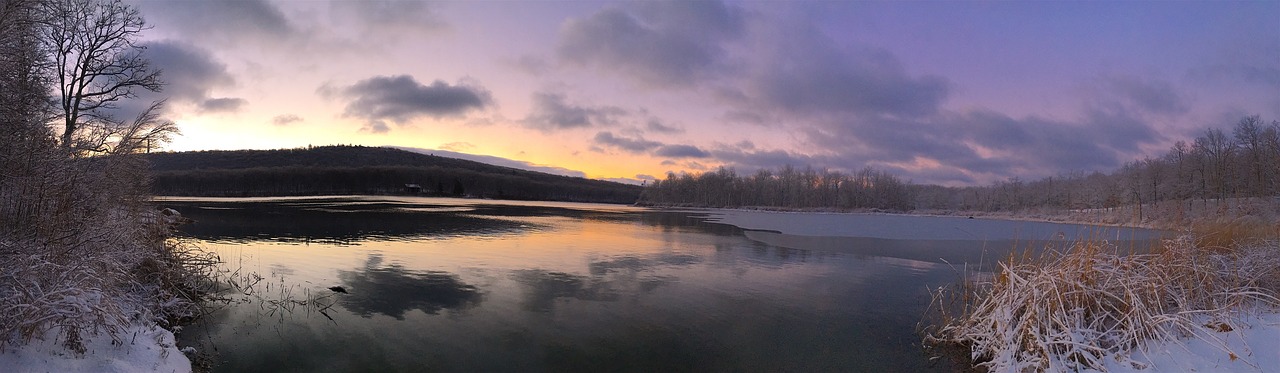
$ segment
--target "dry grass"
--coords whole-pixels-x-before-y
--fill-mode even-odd
[[[1199,241],[1187,236],[1165,242],[1161,250],[1142,254],[1124,254],[1104,241],[1088,241],[1036,258],[1001,262],[999,272],[989,279],[937,290],[933,307],[943,315],[939,326],[926,330],[926,341],[933,345],[966,347],[977,366],[998,371],[1028,372],[1071,371],[1087,368],[1105,370],[1106,358],[1122,358],[1153,341],[1167,341],[1189,338],[1205,339],[1235,357],[1211,332],[1231,329],[1242,313],[1280,305],[1275,295],[1280,283],[1280,245],[1275,241],[1253,241],[1249,245],[1215,246],[1221,239]]]
[[[73,352],[84,353],[81,336],[105,333],[120,342],[117,333],[130,325],[139,322],[167,325],[174,321],[195,317],[202,294],[198,290],[217,262],[217,258],[186,242],[170,238],[168,223],[157,218],[155,213],[135,216],[117,216],[113,220],[85,226],[64,240],[54,241],[31,238],[24,240],[0,240],[0,323],[0,350],[11,344],[22,344],[55,331],[62,338],[61,343]]]

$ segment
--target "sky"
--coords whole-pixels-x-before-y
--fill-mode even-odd
[[[1228,130],[1245,115],[1260,115],[1265,121],[1280,120],[1280,1],[1034,1],[652,1],[630,2],[546,1],[143,1],[134,1],[151,27],[140,42],[168,85],[162,92],[145,94],[133,106],[168,97],[167,114],[183,131],[168,150],[270,149],[341,144],[410,148],[501,161],[567,175],[633,182],[664,178],[668,172],[703,172],[723,165],[744,173],[787,165],[844,171],[873,167],[921,184],[980,185],[1015,177],[1028,180],[1077,171],[1111,171],[1132,160],[1163,155],[1175,141],[1192,139],[1211,127]]]

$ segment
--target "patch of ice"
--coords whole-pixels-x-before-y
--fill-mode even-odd
[[[791,235],[814,236],[863,237],[888,239],[943,240],[1007,240],[1016,239],[1039,240],[1074,240],[1084,238],[1116,240],[1144,240],[1158,237],[1162,232],[1142,229],[1107,227],[1075,224],[954,217],[853,213],[786,212],[713,209],[707,211],[707,222],[727,224],[750,230],[769,230]]]

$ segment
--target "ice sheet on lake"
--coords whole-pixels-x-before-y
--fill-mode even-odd
[[[944,217],[880,214],[785,212],[733,210],[706,210],[708,222],[728,224],[744,229],[775,231],[785,234],[807,236],[860,237],[888,239],[933,240],[1058,240],[1095,239],[1118,240],[1145,240],[1158,237],[1162,232],[1139,229],[1071,224],[956,217]]]

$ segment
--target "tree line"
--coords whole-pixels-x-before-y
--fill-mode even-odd
[[[152,191],[161,195],[198,196],[270,196],[293,195],[395,194],[525,200],[545,200],[634,204],[642,187],[611,182],[548,174],[389,148],[354,146],[322,146],[294,149],[184,152],[147,154],[152,166]]]
[[[1031,208],[1090,209],[1135,206],[1140,214],[1143,207],[1162,202],[1175,201],[1207,204],[1238,198],[1277,196],[1280,191],[1280,121],[1266,122],[1257,115],[1243,118],[1228,132],[1218,128],[1210,128],[1191,141],[1177,141],[1165,154],[1132,161],[1109,173],[1097,172],[1070,172],[1029,182],[1014,177],[988,186],[951,188],[932,186],[917,186],[916,208],[951,210],[1003,211]]]
[[[732,168],[721,167],[713,171],[699,174],[668,173],[665,180],[656,180],[645,189],[639,200],[639,204],[711,207],[770,207],[803,208],[876,209],[904,211],[914,209],[913,187],[899,178],[886,172],[869,168],[850,174],[827,170],[816,170],[810,167],[798,169],[789,165],[775,170],[762,169],[750,175],[740,175]]]
[[[641,204],[719,207],[759,207],[911,210],[984,211],[1015,211],[1032,208],[1079,210],[1133,206],[1141,216],[1143,206],[1170,201],[1213,203],[1233,198],[1268,197],[1280,194],[1280,121],[1265,122],[1259,115],[1244,117],[1228,131],[1217,128],[1206,129],[1202,135],[1190,141],[1178,141],[1163,155],[1136,160],[1108,173],[1073,171],[1029,182],[1016,177],[984,186],[950,187],[907,183],[888,173],[868,168],[852,174],[787,166],[777,170],[762,170],[750,175],[739,175],[730,167],[700,174],[668,173],[665,180],[656,181],[646,188],[640,199]]]

